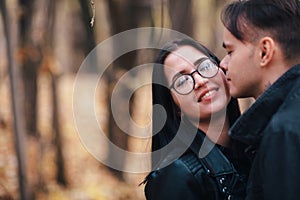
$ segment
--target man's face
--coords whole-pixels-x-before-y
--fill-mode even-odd
[[[259,62],[259,47],[255,43],[243,42],[234,37],[226,28],[224,28],[223,41],[223,45],[227,52],[227,55],[221,60],[220,67],[226,71],[226,76],[228,83],[230,91],[231,96],[236,98],[247,97],[253,97],[257,98],[261,93],[261,74]]]

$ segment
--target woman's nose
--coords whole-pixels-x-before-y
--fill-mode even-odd
[[[228,70],[228,55],[227,55],[221,60],[220,64],[220,68],[224,71],[227,72]]]
[[[208,83],[208,78],[205,78],[199,75],[201,74],[197,73],[196,73],[192,76],[194,76],[195,84],[195,89],[202,87]]]

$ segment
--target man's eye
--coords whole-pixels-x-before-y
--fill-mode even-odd
[[[230,55],[232,54],[232,51],[227,51],[227,54]]]

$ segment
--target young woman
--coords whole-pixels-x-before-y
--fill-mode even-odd
[[[243,199],[245,192],[245,185],[248,174],[248,162],[243,154],[243,145],[230,140],[228,133],[229,128],[240,114],[236,99],[232,99],[229,94],[224,72],[219,69],[219,61],[217,57],[202,45],[190,39],[183,39],[174,41],[165,45],[158,55],[154,66],[152,78],[153,112],[152,163],[153,171],[145,178],[145,195],[148,200],[170,199],[174,200],[179,199]]]

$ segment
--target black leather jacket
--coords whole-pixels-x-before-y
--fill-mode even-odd
[[[232,151],[216,145],[214,147],[216,151],[210,151],[214,153],[220,153],[221,157],[208,154],[207,159],[200,161],[199,157],[197,156],[203,140],[203,132],[199,131],[191,147],[187,150],[185,154],[166,167],[157,170],[148,175],[145,190],[145,195],[148,200],[164,200],[168,199],[177,200],[197,200],[201,199],[206,200],[235,199],[244,199],[246,184],[246,179],[248,171],[248,164],[245,159],[238,155],[237,151]],[[238,174],[233,166],[237,165]]]
[[[259,199],[270,200],[298,200],[300,197],[300,192],[299,188],[300,182],[300,154],[299,156],[300,148],[300,63],[289,70],[265,91],[245,113],[236,122],[230,131],[230,135],[237,140],[239,140],[249,145],[248,149],[248,153],[253,159],[252,167],[250,172],[247,190],[247,200],[255,200]]]

